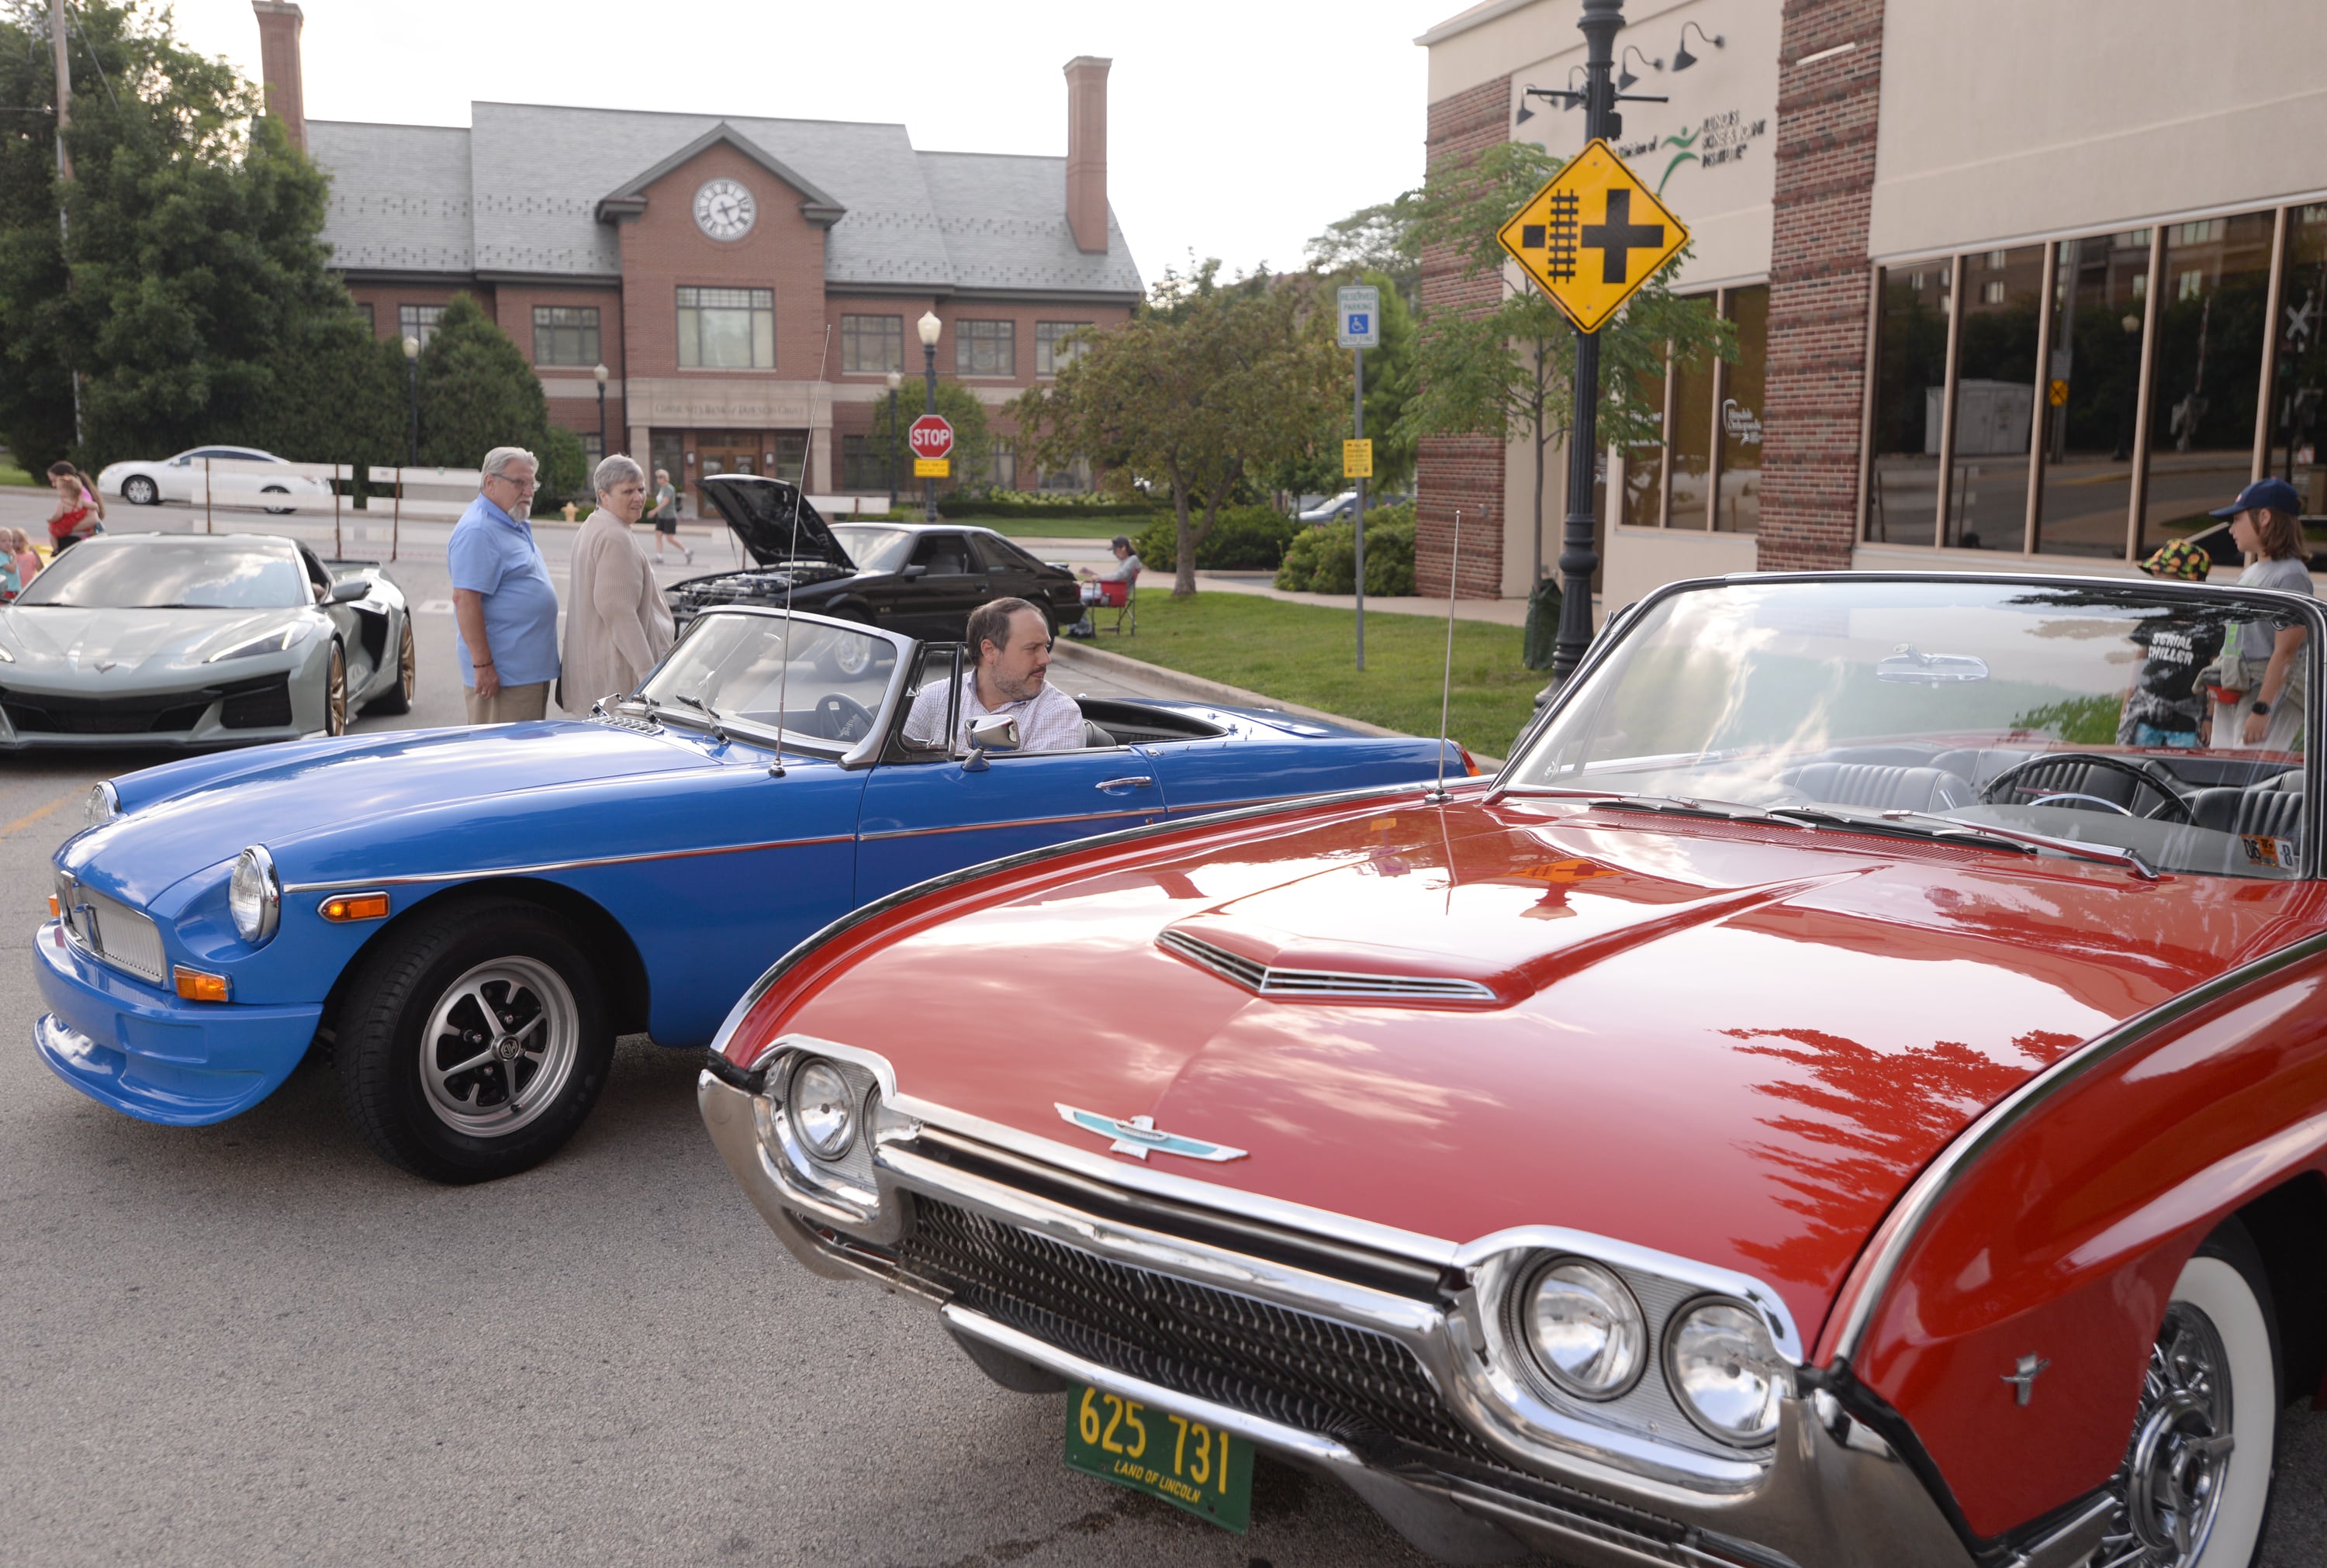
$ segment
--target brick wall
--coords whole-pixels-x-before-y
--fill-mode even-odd
[[[1505,446],[1499,439],[1475,437],[1432,437],[1420,443],[1416,466],[1416,592],[1426,596],[1447,593],[1455,509],[1463,510],[1463,544],[1456,593],[1466,598],[1497,598],[1501,592]],[[1429,105],[1426,137],[1427,168],[1432,174],[1460,164],[1509,136],[1509,79],[1504,76]],[[1502,287],[1498,276],[1465,278],[1456,257],[1445,248],[1425,248],[1420,259],[1419,295],[1422,313],[1481,310],[1497,304]]]
[[[1875,167],[1884,0],[1785,0],[1781,34],[1761,521],[1757,559],[1762,570],[1847,568],[1857,533],[1858,483],[1871,265],[1867,259],[1868,223]],[[1808,65],[1794,63],[1847,42],[1852,51]]]

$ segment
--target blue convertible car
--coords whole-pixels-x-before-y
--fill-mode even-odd
[[[382,1156],[417,1174],[451,1183],[491,1179],[537,1163],[571,1134],[600,1093],[617,1034],[641,1031],[673,1048],[706,1044],[734,1001],[780,951],[855,906],[933,874],[1080,835],[1259,800],[1412,779],[1469,766],[1458,747],[1365,735],[1274,714],[1176,703],[1086,700],[1082,750],[1015,753],[991,719],[974,726],[985,746],[916,743],[904,719],[925,684],[959,694],[962,649],[820,617],[733,607],[705,613],[634,695],[602,704],[592,718],[306,742],[157,767],[95,788],[87,827],[57,852],[52,915],[37,934],[38,1050],[55,1072],[95,1099],[151,1122],[199,1125],[238,1115],[275,1090],[318,1040],[331,1047],[350,1116]]]

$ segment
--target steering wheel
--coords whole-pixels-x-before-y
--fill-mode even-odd
[[[1988,781],[1978,796],[1983,802],[1996,803],[2000,793],[2010,790],[2032,800],[2046,803],[2082,801],[2131,817],[2138,815],[2129,807],[2100,797],[2070,790],[2048,791],[2019,781],[2023,774],[2062,764],[2079,763],[2129,776],[2139,785],[2161,798],[2162,805],[2148,819],[2188,824],[2192,819],[2187,800],[2145,769],[2112,755],[2080,751],[2055,751],[2038,754],[2004,770]]]
[[[827,693],[818,698],[814,710],[822,728],[836,739],[853,742],[863,738],[870,733],[874,723],[874,714],[855,700],[840,693]]]

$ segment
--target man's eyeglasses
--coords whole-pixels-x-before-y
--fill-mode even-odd
[[[535,491],[537,488],[537,479],[530,476],[522,480],[514,479],[505,474],[496,474],[485,475],[487,482],[499,482],[509,485],[521,493]]]

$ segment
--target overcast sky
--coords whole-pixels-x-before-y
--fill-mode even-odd
[[[467,126],[472,99],[904,123],[918,149],[1064,155],[1067,145],[1063,63],[1079,53],[1110,57],[1109,197],[1145,277],[1188,257],[1220,257],[1231,271],[1300,266],[1305,240],[1335,219],[1419,182],[1425,116],[1425,54],[1411,40],[1469,0],[1179,0],[1170,7],[1027,0],[871,0],[808,5],[740,0],[510,4],[504,0],[303,0],[305,107],[310,118]],[[226,55],[255,81],[260,76],[257,25],[248,0],[175,0],[180,35],[201,52]]]

